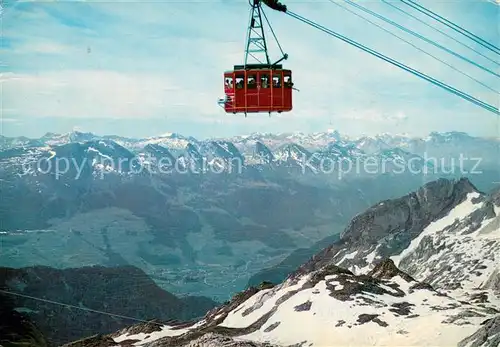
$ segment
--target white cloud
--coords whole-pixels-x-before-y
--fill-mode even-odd
[[[14,118],[9,118],[1,117],[0,119],[0,123],[14,123],[19,122],[19,120]]]
[[[26,54],[33,53],[42,53],[57,54],[66,53],[73,50],[73,47],[49,41],[43,42],[33,42],[29,44],[22,44],[16,49]]]
[[[4,74],[1,79],[3,90],[4,105],[8,113],[16,116],[57,117],[114,117],[131,118],[145,116],[157,116],[163,114],[169,105],[184,105],[194,101],[183,92],[181,87],[175,84],[166,76],[135,74],[125,74],[111,71],[87,70],[83,71],[72,70],[57,72],[43,72],[36,74],[26,74],[12,73]]]

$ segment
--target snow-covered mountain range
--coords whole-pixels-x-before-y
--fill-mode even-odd
[[[39,171],[50,171],[48,167],[40,167],[41,161],[53,168],[57,165],[73,166],[72,175],[76,169],[92,171],[95,176],[101,176],[105,173],[184,172],[233,172],[249,169],[282,168],[299,170],[303,173],[337,173],[329,176],[345,177],[353,175],[382,174],[407,171],[413,174],[461,174],[485,170],[495,170],[499,168],[497,159],[500,152],[500,140],[474,137],[461,132],[432,133],[426,138],[384,134],[371,137],[350,138],[334,131],[312,134],[254,134],[229,138],[199,140],[195,138],[174,133],[169,133],[154,137],[137,139],[114,136],[102,136],[91,133],[73,132],[61,135],[49,133],[38,139],[0,137],[0,161],[6,164],[17,164],[18,174],[35,173]]]
[[[457,146],[461,143],[465,147],[473,144],[482,145],[498,146],[499,138],[489,138],[475,137],[463,132],[452,131],[443,133],[433,132],[425,137],[419,137],[386,133],[373,136],[366,136],[354,137],[341,134],[335,130],[327,131],[308,134],[299,132],[293,133],[255,133],[248,135],[223,138],[197,139],[191,136],[186,136],[176,133],[166,133],[156,136],[145,138],[132,138],[114,135],[100,135],[88,132],[75,131],[63,134],[48,133],[41,137],[36,139],[24,137],[10,137],[0,136],[0,149],[4,150],[10,148],[24,146],[41,146],[45,145],[52,146],[62,145],[74,142],[83,142],[99,140],[111,140],[125,147],[133,149],[140,149],[150,145],[160,145],[172,149],[184,149],[188,143],[196,145],[213,141],[217,142],[222,141],[232,142],[243,154],[253,150],[256,143],[261,142],[274,151],[284,144],[295,143],[309,150],[314,150],[325,147],[333,142],[343,146],[353,145],[367,153],[373,153],[384,149],[399,148],[412,152],[419,152],[424,148],[433,145],[442,145],[447,144]]]
[[[453,180],[442,179],[427,184],[413,192],[400,198],[382,201],[354,217],[341,235],[340,239],[311,258],[279,284],[263,283],[235,295],[232,300],[212,310],[200,321],[182,324],[166,324],[156,321],[131,327],[107,336],[94,337],[68,346],[120,346],[206,346],[344,346],[348,345],[497,347],[500,343],[500,190],[487,195],[480,192],[467,179]]]

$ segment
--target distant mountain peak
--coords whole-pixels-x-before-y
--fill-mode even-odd
[[[61,136],[61,134],[52,132],[48,132],[44,134],[41,138],[41,139],[46,138],[57,137]]]
[[[178,133],[172,132],[167,132],[157,136],[153,136],[148,138],[149,139],[160,138],[164,138],[181,139],[187,139],[187,137],[182,135]]]

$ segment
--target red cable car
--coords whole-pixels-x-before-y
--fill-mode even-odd
[[[225,72],[224,77],[225,85],[224,89],[225,95],[224,108],[227,113],[238,113],[287,112],[292,110],[292,71],[283,69],[281,65],[276,65],[254,64],[256,65],[238,66],[234,66],[234,70]]]
[[[253,0],[248,31],[244,65],[235,65],[231,71],[224,72],[224,98],[219,99],[219,103],[224,109],[226,113],[245,113],[257,113],[288,112],[293,109],[292,96],[293,85],[292,80],[292,71],[285,69],[278,63],[289,57],[282,50],[283,57],[274,64],[270,63],[262,22],[261,12],[263,13],[260,0]],[[263,63],[253,54],[260,53],[264,55],[264,60],[268,63]],[[249,55],[260,63],[252,64],[247,64]],[[267,18],[264,13],[264,17],[269,25]],[[271,27],[271,31],[277,40]],[[252,50],[251,45],[256,46]],[[284,9],[276,9],[282,11]]]

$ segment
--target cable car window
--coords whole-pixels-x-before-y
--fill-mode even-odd
[[[228,89],[233,89],[233,81],[232,77],[228,76],[226,76],[225,79],[225,88]]]
[[[273,88],[281,88],[281,74],[274,74],[273,77]]]
[[[291,76],[287,75],[288,76],[284,76],[284,84],[285,88],[292,88],[293,84],[291,78]]]
[[[261,88],[269,88],[269,75],[265,73],[261,73],[260,76],[260,80]]]
[[[257,75],[255,74],[250,74],[249,76],[248,74],[247,87],[249,89],[253,89],[257,87]]]
[[[244,79],[243,75],[237,75],[236,78],[236,88],[239,89],[243,89],[244,85]]]

